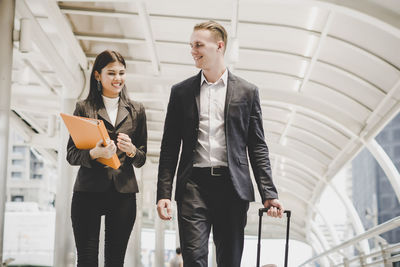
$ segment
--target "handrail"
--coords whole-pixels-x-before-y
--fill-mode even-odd
[[[367,255],[359,255],[354,257],[347,260],[348,265],[349,264],[353,262],[359,261],[361,257],[366,258],[381,257],[383,258],[379,260],[375,260],[365,265],[366,266],[373,266],[379,263],[389,262],[394,261],[399,261],[400,259],[399,260],[400,255],[396,255],[389,258],[386,258],[384,254],[386,253],[390,254],[390,253],[399,251],[400,247],[400,243],[395,243],[397,244],[393,244],[387,245],[385,246],[380,249],[379,248],[375,251]],[[333,267],[347,266],[343,263],[344,262],[333,265]]]
[[[374,227],[357,236],[346,241],[341,244],[334,247],[328,250],[327,250],[316,256],[311,258],[300,265],[300,266],[304,266],[307,264],[311,263],[320,258],[335,252],[339,250],[359,242],[359,241],[370,238],[400,226],[400,216],[398,216],[388,221]]]

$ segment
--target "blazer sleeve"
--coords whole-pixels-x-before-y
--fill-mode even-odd
[[[177,164],[181,143],[181,132],[180,127],[178,103],[176,94],[176,90],[172,87],[169,101],[167,111],[164,127],[163,137],[162,138],[160,156],[158,173],[157,194],[157,202],[161,199],[171,199],[172,191],[172,186]]]
[[[248,152],[254,175],[258,189],[262,199],[262,204],[268,199],[274,199],[278,198],[277,190],[273,182],[272,175],[271,167],[269,157],[269,151],[265,139],[263,127],[261,106],[260,105],[259,93],[257,88],[255,88],[251,110],[249,127],[248,138]]]
[[[140,107],[138,115],[138,122],[137,127],[135,133],[135,137],[133,141],[133,143],[136,147],[136,154],[133,158],[127,157],[126,156],[126,160],[130,163],[134,165],[134,167],[138,168],[142,167],[145,163],[146,159],[147,147],[147,125],[145,109],[142,103],[141,105],[140,103]]]
[[[93,158],[92,160],[89,153],[90,149],[77,149],[70,135],[69,140],[67,146],[67,154],[66,158],[70,165],[78,165],[83,166],[89,168],[91,168],[101,163],[97,163]],[[81,102],[77,102],[75,110],[73,114],[77,116],[87,117],[87,114],[85,114],[83,106],[84,104]]]

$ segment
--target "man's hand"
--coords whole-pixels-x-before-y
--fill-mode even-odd
[[[267,215],[273,217],[277,217],[282,218],[284,212],[284,208],[283,207],[280,203],[278,199],[269,199],[264,202],[264,207],[268,209]]]
[[[159,217],[163,220],[170,220],[172,219],[172,215],[171,200],[169,199],[160,199],[157,204],[157,209]]]

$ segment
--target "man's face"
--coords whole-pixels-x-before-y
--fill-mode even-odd
[[[191,53],[193,58],[195,62],[196,67],[205,70],[207,70],[213,67],[221,55],[223,58],[223,49],[224,49],[222,41],[217,41],[210,30],[195,30],[192,34],[190,39]]]

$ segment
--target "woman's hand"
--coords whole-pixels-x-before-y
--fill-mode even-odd
[[[96,159],[100,157],[102,158],[106,158],[107,159],[112,157],[116,152],[117,147],[116,147],[115,143],[111,140],[110,139],[106,146],[103,146],[103,140],[99,140],[96,145],[96,147],[92,148],[89,152],[90,156],[92,159]]]
[[[119,133],[117,139],[117,145],[118,149],[130,155],[135,155],[136,153],[136,148],[133,144],[130,138],[127,134],[121,133]]]

